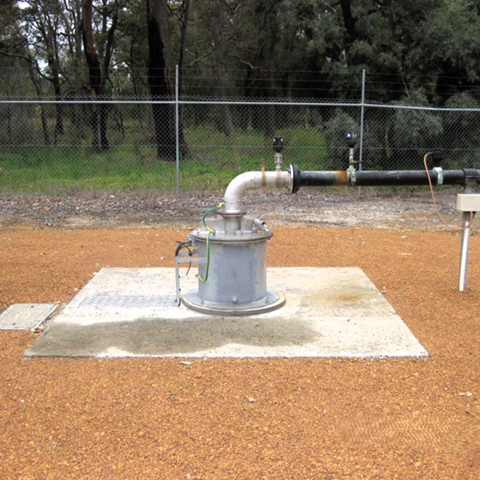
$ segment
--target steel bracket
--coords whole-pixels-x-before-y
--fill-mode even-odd
[[[176,291],[176,305],[180,307],[181,301],[180,263],[188,263],[201,264],[205,262],[205,259],[201,258],[193,258],[194,255],[198,254],[198,248],[191,248],[188,252],[180,251],[175,257],[175,269]]]
[[[436,186],[443,185],[444,179],[444,175],[443,170],[441,166],[440,166],[432,168],[434,169],[432,170],[437,173],[437,179]]]

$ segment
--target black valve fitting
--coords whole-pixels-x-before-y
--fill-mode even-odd
[[[434,151],[427,154],[427,155],[432,158],[434,167],[437,168],[441,167],[441,165],[443,158],[443,152],[441,151]]]
[[[275,136],[273,139],[273,149],[275,153],[280,153],[283,151],[284,143],[284,138],[280,136]]]
[[[346,141],[348,149],[349,148],[354,148],[357,142],[357,136],[356,132],[347,132],[346,137]]]

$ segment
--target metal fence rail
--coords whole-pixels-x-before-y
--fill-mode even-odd
[[[357,156],[362,162],[362,169],[422,169],[422,155],[429,150],[444,150],[446,168],[480,168],[479,140],[480,136],[480,108],[439,108],[416,106],[375,104],[362,99],[358,103],[338,102],[267,101],[181,98],[178,94],[173,98],[153,100],[102,100],[82,99],[61,101],[33,99],[25,100],[0,100],[0,191],[48,191],[66,189],[158,188],[178,192],[222,189],[239,172],[259,169],[262,159],[266,160],[267,168],[273,168],[272,139],[275,134],[285,138],[284,158],[287,163],[297,163],[302,170],[345,169],[348,164],[348,153],[345,144],[345,132],[354,130],[361,134]]]

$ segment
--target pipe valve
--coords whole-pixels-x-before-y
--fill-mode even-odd
[[[346,141],[348,149],[349,148],[355,148],[357,141],[357,133],[355,132],[347,132],[346,137]]]
[[[283,152],[284,141],[283,137],[277,136],[273,139],[274,160],[275,164],[275,171],[281,171],[282,169],[283,159],[283,155],[282,150]]]
[[[354,149],[357,142],[357,136],[356,132],[347,132],[346,137],[346,142],[349,149],[349,170],[352,174],[353,179],[355,179],[355,164],[358,162],[355,162],[354,155]]]
[[[266,223],[262,220],[257,218],[258,219],[255,219],[253,223],[258,227],[267,233],[269,232],[269,229]]]
[[[275,153],[282,153],[284,145],[284,138],[280,136],[275,136],[273,139],[273,149]]]
[[[435,151],[428,154],[430,155],[433,161],[434,167],[441,167],[441,165],[443,158],[443,152],[441,151]]]

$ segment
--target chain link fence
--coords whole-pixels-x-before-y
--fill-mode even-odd
[[[480,136],[480,109],[419,107],[402,105],[377,105],[373,103],[232,100],[187,98],[177,101],[173,98],[157,100],[84,100],[66,101],[44,100],[0,100],[0,191],[44,192],[97,189],[152,188],[181,192],[192,192],[223,189],[236,174],[250,170],[258,170],[264,159],[268,169],[274,169],[272,145],[273,136],[283,136],[285,141],[284,158],[286,164],[295,163],[303,170],[339,170],[348,167],[348,150],[345,143],[346,131],[363,132],[362,169],[367,170],[423,169],[423,154],[431,150],[443,150],[445,168],[480,168],[479,140]],[[362,128],[362,106],[364,111]]]

